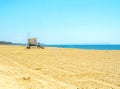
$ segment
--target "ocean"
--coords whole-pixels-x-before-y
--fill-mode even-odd
[[[120,50],[120,45],[45,45],[49,47],[53,47],[66,48],[73,48],[82,49],[95,50]]]

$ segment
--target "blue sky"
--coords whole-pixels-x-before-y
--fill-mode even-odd
[[[25,43],[27,39],[27,34],[30,33],[30,37],[37,37],[40,42],[47,44],[120,44],[120,0],[0,0],[0,40],[15,42]]]

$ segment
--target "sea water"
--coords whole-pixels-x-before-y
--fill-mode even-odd
[[[86,49],[99,50],[120,50],[120,45],[46,45],[49,47],[54,47],[67,48],[73,48],[82,49]]]

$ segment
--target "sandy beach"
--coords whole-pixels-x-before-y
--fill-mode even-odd
[[[26,49],[25,47],[19,46],[2,46],[1,44],[0,49],[0,89],[120,89],[120,50],[91,50],[71,49],[46,47],[45,49]]]

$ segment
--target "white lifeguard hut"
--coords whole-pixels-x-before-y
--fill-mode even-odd
[[[32,45],[32,47],[35,47],[40,48],[44,49],[44,48],[41,44],[37,42],[37,38],[29,38],[28,40],[28,44],[27,48],[30,49]]]

